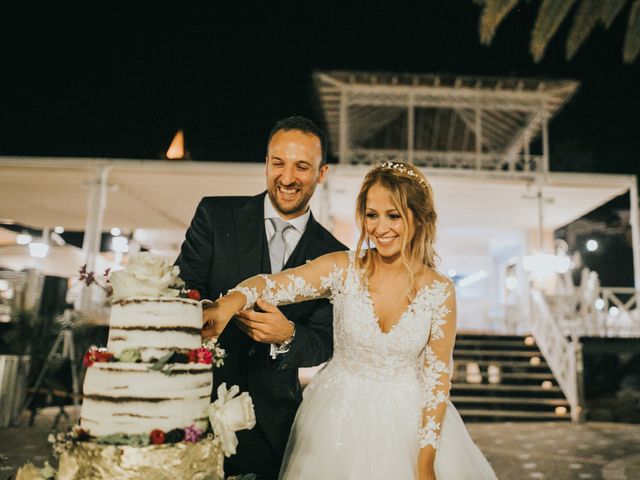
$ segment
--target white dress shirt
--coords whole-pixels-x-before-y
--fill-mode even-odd
[[[270,219],[273,218],[279,218],[293,226],[283,232],[286,247],[282,263],[286,263],[292,253],[295,249],[306,228],[310,215],[310,209],[307,209],[305,213],[293,219],[285,220],[277,211],[273,205],[268,194],[266,194],[264,202],[264,215],[265,229],[267,237],[267,243],[271,240],[275,234],[275,229]],[[278,354],[278,344],[270,344],[270,357],[275,359]]]
[[[305,213],[293,219],[285,220],[281,216],[273,206],[270,199],[269,195],[265,195],[264,206],[265,229],[267,237],[267,242],[270,242],[276,232],[270,219],[273,218],[279,218],[293,226],[295,228],[288,228],[283,234],[286,246],[283,261],[285,264],[297,245],[306,228],[310,215],[310,209],[307,209]]]

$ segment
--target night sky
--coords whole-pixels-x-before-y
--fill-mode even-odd
[[[640,173],[636,160],[640,147],[637,114],[640,110],[640,62],[624,66],[621,55],[628,10],[624,10],[609,32],[598,27],[572,61],[564,61],[564,43],[570,22],[566,22],[549,46],[545,59],[536,66],[527,49],[538,1],[522,3],[522,8],[510,14],[499,29],[492,47],[481,46],[478,35],[479,7],[470,0],[421,1],[419,7],[387,2],[377,8],[372,2],[352,2],[352,6],[307,2],[261,2],[260,7],[241,2],[190,2],[78,2],[66,7],[63,2],[4,2],[1,8],[0,51],[4,85],[0,90],[0,155],[69,156],[158,159],[179,127],[184,129],[192,159],[218,161],[262,161],[267,133],[275,120],[295,113],[323,122],[311,85],[311,72],[325,69],[504,76],[524,76],[577,79],[583,83],[578,93],[550,126],[552,170]]]

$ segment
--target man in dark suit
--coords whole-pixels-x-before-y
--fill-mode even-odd
[[[328,170],[326,159],[327,142],[324,133],[309,120],[301,117],[290,117],[277,123],[270,133],[266,158],[267,191],[254,197],[204,197],[198,206],[176,262],[188,287],[199,290],[203,298],[214,300],[245,279],[260,273],[270,273],[302,264],[321,255],[346,248],[313,218],[308,205],[317,185],[324,181]],[[298,368],[317,365],[329,359],[332,354],[332,308],[327,300],[317,300],[278,308],[259,300],[257,310],[243,311],[222,332],[204,331],[203,336],[219,335],[218,340],[227,353],[224,365],[214,370],[214,399],[218,385],[226,381],[228,387],[238,385],[241,391],[248,391],[254,401],[257,423],[253,429],[238,432],[239,445],[236,455],[225,460],[225,474],[257,473],[260,479],[268,480],[277,478],[289,433],[297,408],[301,401],[301,389],[298,379]]]

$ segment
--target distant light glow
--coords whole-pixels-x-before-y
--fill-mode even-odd
[[[505,280],[505,285],[507,289],[511,291],[516,289],[518,284],[518,281],[516,277],[512,276],[508,276]]]
[[[465,277],[459,281],[458,285],[462,288],[469,286],[487,277],[488,275],[484,270],[480,270],[469,275]]]
[[[541,387],[543,388],[541,389],[547,390],[551,389],[553,386],[552,382],[547,380],[545,381],[543,381]]]
[[[613,306],[609,308],[609,314],[612,316],[616,316],[619,314],[619,310],[617,307]]]
[[[50,248],[47,244],[39,242],[33,242],[29,244],[30,256],[37,258],[45,258]]]
[[[17,244],[21,245],[25,245],[29,244],[32,240],[32,236],[30,234],[26,233],[21,233],[16,236],[16,240]]]
[[[589,239],[586,243],[586,247],[588,251],[593,252],[597,250],[599,246],[598,242],[594,239]]]
[[[54,232],[58,234],[60,234],[64,233],[65,230],[63,226],[55,226],[54,228]]]
[[[541,361],[541,360],[539,357],[535,356],[530,358],[530,363],[532,366],[536,366],[540,365]]]
[[[527,336],[526,338],[525,336],[524,342],[526,346],[534,346],[535,344],[535,340],[533,336]]]
[[[602,298],[598,298],[597,300],[596,298],[594,305],[597,310],[603,310],[605,306],[605,303],[603,299]]]
[[[112,236],[116,237],[120,236],[122,232],[120,228],[116,227],[113,227],[110,232]]]
[[[128,241],[127,237],[117,236],[112,239],[112,250],[116,252],[120,252],[125,253],[129,251]]]
[[[454,269],[449,269],[447,275],[452,278],[456,276],[457,274],[456,270]]]
[[[178,130],[173,139],[166,153],[166,157],[169,159],[176,160],[183,159],[185,155],[184,142],[184,134],[182,130]]]
[[[563,416],[567,414],[567,408],[563,406],[559,406],[555,408],[555,415],[559,416]]]

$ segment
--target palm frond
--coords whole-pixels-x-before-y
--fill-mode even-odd
[[[530,50],[535,62],[539,62],[543,57],[546,47],[577,0],[544,0],[539,8],[531,39]]]
[[[566,45],[566,57],[569,61],[575,54],[593,30],[597,23],[602,17],[601,13],[606,3],[601,0],[582,0],[578,7],[573,19],[573,23],[568,35]]]
[[[623,49],[623,58],[624,62],[630,64],[634,62],[640,52],[640,0],[636,0],[632,3]]]
[[[628,1],[629,0],[601,0],[600,18],[601,21],[607,30],[609,28],[617,16]]]
[[[481,0],[484,6],[481,15],[479,32],[481,43],[485,45],[489,45],[493,38],[498,27],[502,21],[517,4],[519,0]]]

